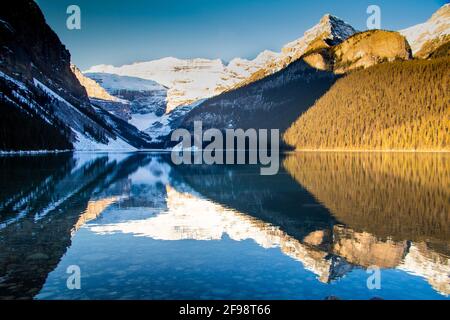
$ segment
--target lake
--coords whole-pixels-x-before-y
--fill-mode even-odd
[[[196,165],[172,165],[169,153],[66,153],[46,155],[0,156],[0,299],[325,299],[450,299],[450,154],[381,153],[291,153],[282,156],[280,173],[273,176],[261,176],[259,166],[226,165],[220,166]]]

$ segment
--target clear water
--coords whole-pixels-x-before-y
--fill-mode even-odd
[[[0,157],[0,299],[30,298],[39,299],[321,299],[336,297],[342,299],[449,299],[450,289],[450,199],[450,156],[442,154],[355,154],[313,153],[284,155],[278,176],[260,176],[258,166],[173,166],[168,154],[148,153],[122,154],[76,154]],[[67,272],[71,265],[80,269],[80,289],[73,289],[73,274]],[[374,288],[373,270],[380,269],[379,288]]]

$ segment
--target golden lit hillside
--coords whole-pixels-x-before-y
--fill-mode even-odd
[[[311,149],[374,150],[441,150],[450,151],[450,107],[449,103],[450,57],[438,58],[440,59],[406,61],[381,64],[367,69],[353,72],[341,79],[287,130],[284,136],[284,141],[300,150]]]
[[[380,63],[388,61],[403,60],[410,60],[412,57],[411,49],[406,39],[397,32],[380,30],[369,30],[371,31],[362,32],[355,34],[343,42],[335,46],[329,46],[325,41],[316,41],[311,44],[302,58],[313,67],[322,70],[331,71],[337,74],[344,74],[352,70],[363,68],[367,68]]]
[[[444,36],[436,39],[432,39],[426,42],[422,47],[420,51],[416,53],[416,57],[424,59],[429,58],[435,58],[439,57],[448,56],[449,54],[450,39],[450,35],[446,35]]]

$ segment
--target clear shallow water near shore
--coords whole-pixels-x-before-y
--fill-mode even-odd
[[[258,166],[173,166],[168,154],[158,153],[66,154],[0,157],[0,299],[26,298],[45,299],[322,299],[333,296],[343,299],[449,299],[450,289],[450,189],[450,156],[446,154],[295,153],[284,156],[282,168],[277,176],[260,176]],[[72,291],[67,286],[67,267],[77,265],[81,272],[81,289]],[[367,267],[381,267],[381,290],[369,290]]]

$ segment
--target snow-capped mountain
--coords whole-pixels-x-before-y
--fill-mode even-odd
[[[151,123],[165,114],[167,106],[167,88],[154,81],[134,77],[122,76],[104,73],[88,73],[84,75],[98,83],[107,90],[107,92],[127,103],[121,106],[116,106],[110,103],[104,103],[106,108],[115,114],[121,117],[140,130],[144,130],[148,128]]]
[[[188,104],[202,98],[212,96],[218,93],[215,89],[221,81],[223,75],[224,67],[222,61],[218,60],[199,59],[183,60],[169,57],[163,59],[146,62],[137,63],[120,67],[116,67],[105,65],[95,66],[84,72],[89,74],[98,73],[107,73],[138,78],[155,81],[168,88],[168,93],[167,112],[178,106]]]
[[[450,29],[450,4],[446,4],[433,14],[427,22],[413,26],[409,28],[400,31],[400,33],[406,37],[414,54],[420,56],[426,56],[426,52],[420,52],[425,51],[427,46],[431,46],[433,42],[449,41]]]
[[[328,14],[323,17],[318,24],[306,32],[304,36],[286,45],[280,52],[264,51],[252,60],[238,58],[231,60],[228,64],[224,64],[221,60],[197,59],[184,60],[171,57],[146,62],[142,62],[116,67],[109,65],[96,65],[85,71],[92,77],[92,73],[105,73],[142,78],[155,81],[168,88],[167,97],[167,113],[176,107],[190,104],[198,100],[211,97],[238,86],[242,83],[247,83],[249,79],[255,78],[255,73],[265,76],[280,70],[301,56],[313,42],[319,38],[333,45],[343,41],[356,32],[351,26],[338,18]]]
[[[291,58],[291,60],[296,60],[307,51],[308,47],[316,41],[321,40],[325,41],[329,45],[335,45],[340,43],[347,39],[351,36],[356,33],[356,30],[350,25],[338,18],[329,14],[325,14],[317,25],[305,32],[304,36],[301,38],[289,43],[282,48],[282,56]]]
[[[151,123],[150,127],[148,127],[143,131],[147,134],[152,138],[152,143],[158,144],[161,148],[164,146],[166,137],[171,133],[173,129],[179,126],[186,115],[199,105],[205,101],[205,99],[196,101],[192,104],[175,108],[171,112],[160,117],[156,117],[150,118],[155,114],[143,115],[141,117],[141,122],[140,124]],[[152,120],[150,122],[147,120]]]
[[[280,53],[267,50],[262,52],[253,60],[238,58],[233,59],[226,65],[220,60],[197,59],[183,60],[170,57],[152,61],[136,63],[119,67],[104,65],[95,66],[84,72],[86,76],[98,82],[113,96],[130,101],[131,105],[136,105],[128,120],[133,125],[149,134],[155,142],[163,142],[164,138],[176,127],[180,124],[184,116],[205,100],[226,91],[246,85],[276,72],[286,67],[301,56],[318,42],[333,45],[341,42],[356,33],[355,29],[340,19],[328,14],[321,19],[317,25],[305,32],[304,36],[284,46]],[[156,97],[154,101],[141,97],[141,94]],[[163,103],[168,104],[164,109],[165,114],[160,113]]]

